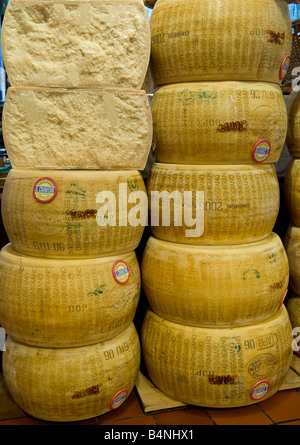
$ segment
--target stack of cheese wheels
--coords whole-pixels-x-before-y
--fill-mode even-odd
[[[134,192],[147,194],[141,171],[145,168],[152,141],[152,116],[147,94],[142,88],[150,58],[150,27],[145,7],[140,0],[80,0],[74,1],[11,0],[5,12],[2,34],[3,56],[11,86],[7,93],[3,116],[3,130],[6,147],[13,167],[6,180],[2,198],[2,217],[10,243],[0,251],[0,323],[8,337],[3,359],[3,373],[9,391],[19,407],[32,416],[49,421],[74,421],[95,417],[120,406],[132,391],[140,364],[140,342],[134,323],[134,318],[140,296],[141,274],[135,250],[139,245],[147,219],[147,202],[134,199]]]
[[[290,219],[290,223],[286,233],[284,242],[289,261],[290,271],[290,280],[289,285],[292,292],[288,296],[287,307],[290,315],[295,337],[295,351],[299,354],[300,341],[298,334],[300,330],[299,305],[300,297],[300,270],[299,266],[300,252],[300,181],[299,177],[300,171],[300,141],[299,137],[300,123],[300,95],[298,91],[292,91],[289,96],[287,103],[288,115],[288,121],[287,144],[292,159],[286,173],[284,185],[284,195],[285,205]]]
[[[276,393],[286,377],[293,355],[291,322],[284,302],[289,280],[289,264],[283,242],[273,230],[278,214],[280,201],[279,184],[274,164],[281,154],[287,133],[287,112],[284,98],[279,85],[287,70],[291,45],[291,23],[286,0],[244,0],[240,1],[224,0],[156,0],[150,21],[152,43],[151,70],[156,86],[152,106],[156,161],[153,166],[147,183],[151,233],[146,245],[141,263],[142,283],[149,305],[143,323],[141,337],[143,356],[149,377],[159,389],[173,398],[189,404],[217,408],[235,407],[254,404]]]

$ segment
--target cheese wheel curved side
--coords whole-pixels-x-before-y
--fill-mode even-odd
[[[160,0],[155,6],[151,15],[150,23],[151,35],[151,70],[156,85],[168,84],[176,82],[212,80],[246,80],[272,82],[280,85],[288,69],[292,45],[292,28],[288,5],[285,0],[265,0],[262,4],[261,0],[223,0],[213,4],[208,0],[170,0]]]
[[[262,241],[247,244],[222,246],[197,246],[166,242],[151,236],[146,244],[142,258],[141,269],[143,287],[150,307],[159,316],[173,322],[197,326],[202,326],[213,328],[243,326],[267,319],[275,313],[283,302],[287,290],[289,279],[289,266],[287,256],[281,240],[277,234],[273,233]]]
[[[48,421],[60,422],[77,421],[95,417],[117,408],[125,401],[133,388],[140,364],[140,342],[133,322],[126,331],[110,340],[88,346],[76,348],[64,348],[54,349],[29,346],[8,338],[6,342],[6,349],[3,353],[3,373],[6,385],[15,403],[24,411],[31,416]]]
[[[142,329],[141,344],[145,363],[148,374],[155,386],[170,397],[188,404],[214,408],[231,408],[252,405],[273,395],[279,390],[289,369],[293,355],[292,344],[293,340],[290,320],[284,304],[278,312],[272,317],[262,322],[245,327],[235,328],[214,329],[194,327],[170,322],[158,316],[148,309],[146,313]]]
[[[62,348],[82,346],[105,341],[119,334],[129,327],[134,317],[139,299],[141,283],[139,266],[135,252],[119,256],[91,259],[77,259],[62,260],[37,258],[20,254],[7,245],[0,251],[0,323],[9,337],[28,345],[43,347]]]
[[[6,232],[12,246],[18,252],[38,257],[68,259],[115,255],[130,252],[136,249],[141,239],[147,219],[147,199],[142,200],[137,209],[134,200],[129,202],[132,192],[140,192],[146,196],[146,189],[141,173],[134,171],[89,171],[53,170],[17,170],[11,169],[8,174],[5,183],[2,196],[2,217]]]
[[[155,91],[152,102],[153,123],[156,161],[177,164],[211,164],[272,163],[277,162],[283,149],[287,131],[287,114],[285,102],[279,85],[260,82],[248,82],[220,81],[218,82],[203,82],[181,83],[162,86]]]
[[[218,166],[165,164],[155,162],[152,166],[147,185],[150,217],[149,222],[153,235],[158,238],[167,241],[188,244],[196,244],[221,245],[246,243],[260,240],[269,235],[272,231],[278,215],[280,199],[278,179],[274,165],[222,165]]]

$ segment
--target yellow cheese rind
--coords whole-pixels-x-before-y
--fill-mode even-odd
[[[161,0],[155,4],[150,20],[151,36],[151,69],[156,85],[167,84],[177,82],[188,82],[208,80],[245,80],[281,83],[281,68],[286,56],[290,56],[292,44],[292,28],[288,5],[285,0],[251,0],[222,0],[212,4],[210,0],[175,0]]]
[[[299,91],[291,91],[287,99],[288,122],[288,126],[286,142],[289,152],[291,156],[296,158],[300,157],[300,96]]]
[[[11,86],[37,86],[71,88],[103,86],[142,88],[150,57],[150,25],[144,5],[140,0],[106,0],[52,1],[12,0],[6,8],[2,30],[2,42],[3,58]]]
[[[158,238],[167,241],[189,244],[201,244],[218,245],[239,244],[257,241],[266,237],[272,232],[278,215],[280,199],[278,179],[274,165],[222,165],[218,166],[165,164],[159,163],[153,163],[147,185],[150,216],[149,221],[153,235]],[[176,199],[157,199],[162,193]],[[192,198],[188,200],[184,195],[185,191],[192,192]],[[165,218],[165,214],[170,215],[170,224]],[[189,217],[193,211],[193,218]],[[199,195],[199,201],[197,197],[197,191]]]
[[[132,323],[126,331],[110,340],[83,347],[54,349],[29,346],[15,341],[8,337],[3,355],[3,371],[5,382],[14,401],[21,409],[31,416],[48,421],[62,422],[83,420],[100,415],[111,410],[111,402],[117,403],[119,391],[127,390],[127,398],[133,388],[140,364],[140,342],[135,328]],[[120,393],[120,403],[123,401]]]
[[[187,245],[163,241],[151,236],[146,244],[142,260],[141,269],[143,286],[149,305],[156,314],[172,322],[212,328],[243,326],[262,321],[272,316],[279,309],[287,290],[289,279],[289,268],[287,256],[281,240],[277,234],[273,233],[260,242],[238,245],[230,245],[225,248],[218,246],[205,246]]]
[[[284,199],[286,208],[291,221],[295,226],[300,226],[300,159],[295,158],[291,160],[291,161],[286,171],[284,183]]]
[[[289,286],[292,290],[298,294],[300,294],[300,271],[299,267],[300,255],[300,228],[291,223],[290,224],[284,238],[284,244],[288,258],[289,262],[290,276],[289,282]]]
[[[145,365],[150,378],[155,386],[170,397],[188,404],[214,408],[230,408],[246,406],[268,398],[276,393],[281,386],[289,369],[293,354],[292,345],[292,330],[286,307],[282,306],[280,310],[272,317],[262,322],[243,327],[216,329],[193,327],[167,321],[148,310],[143,323],[141,343]],[[257,393],[254,388],[263,381],[268,381],[266,392]],[[261,398],[253,400],[250,395],[253,394]]]
[[[147,193],[141,173],[134,171],[82,171],[60,170],[17,170],[11,169],[6,179],[1,202],[3,224],[13,249],[25,254],[40,257],[51,258],[81,258],[117,255],[135,250],[139,244],[143,233],[147,216],[147,200],[139,202],[129,202],[134,191],[140,191],[143,196]],[[45,177],[50,179],[56,186],[57,195],[49,202],[39,202],[34,193],[36,182]],[[130,224],[132,215],[132,220],[137,220],[137,225]]]
[[[144,170],[146,165],[152,142],[152,117],[149,102],[145,91],[141,90],[119,89],[84,89],[14,88],[10,87],[7,92],[3,114],[3,136],[7,153],[13,168],[22,169],[115,169]]]
[[[75,260],[43,259],[19,254],[12,249],[10,245],[5,245],[0,253],[0,324],[8,336],[27,345],[43,347],[60,348],[83,346],[104,341],[116,336],[128,328],[133,320],[139,300],[141,283],[139,266],[135,252],[119,256],[100,258]],[[129,277],[127,282],[123,284],[116,281],[114,277],[114,263],[124,261],[129,270]]]
[[[157,162],[164,162],[177,164],[209,164],[272,163],[277,162],[284,146],[287,130],[287,114],[285,102],[279,85],[260,82],[241,82],[225,81],[223,82],[203,82],[181,83],[162,86],[155,91],[152,102],[155,149],[155,157]],[[255,155],[255,147],[261,140],[266,140],[269,153],[262,157]]]
[[[290,319],[293,330],[294,340],[294,347],[293,349],[296,354],[300,356],[300,295],[294,292],[291,292],[290,294],[286,305],[287,309]]]

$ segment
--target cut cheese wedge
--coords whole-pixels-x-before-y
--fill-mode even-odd
[[[116,336],[128,328],[134,317],[138,303],[141,283],[139,265],[134,251],[126,255],[91,259],[70,260],[48,259],[39,258],[18,254],[8,244],[0,251],[0,323],[7,335],[16,340],[33,346],[59,348],[83,346],[104,341]]]
[[[60,170],[17,170],[11,169],[7,176],[2,196],[2,217],[6,232],[13,249],[25,254],[39,257],[76,258],[95,257],[113,255],[117,255],[135,250],[141,239],[147,219],[147,201],[146,190],[141,173],[134,171],[82,171]]]
[[[98,89],[12,88],[8,89],[3,112],[3,136],[7,153],[13,168],[24,169],[117,169],[143,170],[146,165],[152,142],[152,115],[146,92],[142,90],[118,89]]]
[[[76,421],[91,418],[112,410],[116,409],[124,403],[134,387],[135,379],[139,370],[140,360],[140,342],[135,328],[132,323],[126,331],[110,340],[85,347],[54,349],[29,346],[15,341],[8,337],[3,355],[3,371],[5,382],[14,401],[21,409],[31,416],[48,421],[63,422]]]
[[[289,286],[294,292],[300,294],[300,270],[299,266],[300,258],[300,228],[291,223],[288,228],[284,238],[284,244],[288,258],[289,264],[290,273]]]
[[[300,227],[300,159],[294,158],[290,162],[286,171],[284,183],[284,197],[285,205],[291,221],[293,224]]]
[[[155,155],[157,162],[164,162],[177,164],[212,164],[271,163],[277,162],[283,149],[287,131],[287,112],[284,98],[279,85],[260,82],[245,82],[198,82],[173,84],[160,87],[155,91],[152,103],[155,149]]]
[[[159,0],[155,5],[150,19],[151,37],[151,70],[156,85],[167,84],[175,82],[185,82],[209,80],[246,80],[272,82],[280,84],[287,73],[289,65],[292,43],[292,28],[288,5],[285,0],[221,0],[213,3],[209,0]]]
[[[2,48],[4,62],[11,86],[35,86],[73,88],[104,86],[142,88],[150,57],[150,26],[145,8],[141,0],[95,0],[53,1],[29,0],[11,0],[6,8],[2,30]]]
[[[293,340],[290,320],[284,304],[278,312],[272,317],[262,322],[243,327],[216,329],[193,327],[168,321],[154,314],[151,310],[147,311],[143,322],[141,343],[145,365],[150,378],[156,387],[172,398],[191,405],[214,408],[231,408],[249,405],[265,400],[276,393],[282,385],[290,366],[293,354],[292,345]]]
[[[189,244],[237,244],[257,241],[266,237],[272,232],[278,213],[280,200],[278,179],[274,165],[222,165],[218,166],[165,164],[161,163],[153,163],[147,185],[150,216],[149,222],[153,235],[160,239],[168,241]]]
[[[148,301],[153,311],[158,315],[170,321],[191,325],[216,328],[223,327],[243,326],[264,320],[274,314],[283,302],[287,290],[289,279],[289,268],[287,256],[281,240],[277,234],[273,233],[262,241],[242,245],[216,246],[205,246],[187,245],[163,241],[151,236],[148,240],[143,255],[141,269],[143,287]]]

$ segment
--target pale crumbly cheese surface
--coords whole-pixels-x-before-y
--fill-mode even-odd
[[[3,115],[3,136],[5,140],[5,145],[13,168],[98,169],[128,169],[143,170],[146,165],[152,142],[152,117],[149,102],[144,90],[118,89],[84,89],[14,88],[8,88]]]
[[[143,3],[139,0],[131,0],[127,2],[123,0],[61,1],[10,0],[6,10],[2,30],[2,47],[4,61],[10,82],[12,86],[49,86],[53,87],[114,86],[141,88],[145,77],[150,55],[150,32],[149,21]]]

